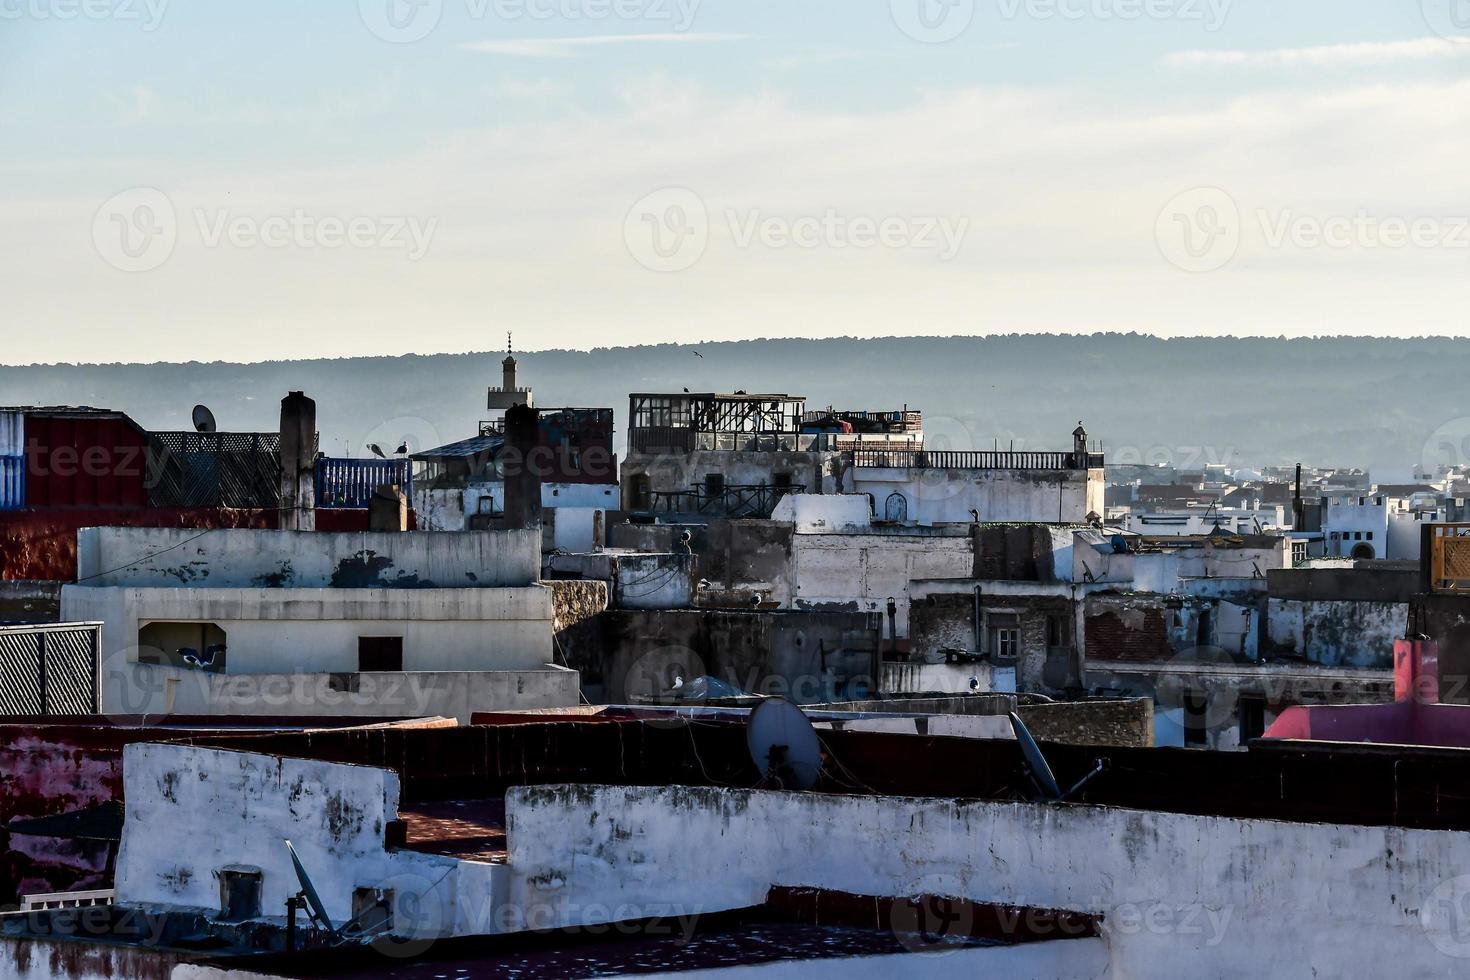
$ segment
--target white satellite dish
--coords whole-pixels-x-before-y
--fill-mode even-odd
[[[215,417],[209,408],[201,404],[195,406],[192,413],[192,420],[196,431],[202,433],[217,433],[217,427]]]
[[[752,711],[747,723],[747,741],[752,760],[763,776],[776,782],[780,788],[790,790],[809,790],[815,786],[822,770],[822,749],[820,741],[811,723],[797,706],[784,698],[770,698],[763,701]]]

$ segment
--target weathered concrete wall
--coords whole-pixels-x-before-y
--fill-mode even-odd
[[[402,636],[404,670],[447,671],[538,668],[552,661],[552,591],[539,586],[517,589],[275,589],[105,588],[66,586],[63,591],[63,614],[77,622],[103,622],[102,653],[103,665],[138,661],[141,628],[150,623],[212,623],[224,630],[227,640],[227,670],[232,673],[356,672],[359,637]]]
[[[774,521],[792,523],[798,533],[835,533],[861,530],[870,527],[873,521],[872,500],[865,494],[809,494],[789,494],[778,503],[772,515]]]
[[[1460,963],[1435,946],[1464,941],[1448,928],[1459,919],[1440,896],[1470,862],[1470,838],[1461,833],[1220,818],[1097,807],[772,793],[711,789],[568,786],[514,789],[508,796],[513,903],[549,903],[569,926],[589,901],[710,911],[757,905],[772,885],[824,888],[879,895],[935,893],[979,901],[1100,913],[1115,978],[1174,980],[1184,962],[1195,975],[1218,977],[1270,975],[1436,977],[1457,972]]]
[[[879,519],[886,515],[889,498],[896,493],[904,498],[908,522],[926,525],[945,523],[971,524],[971,510],[978,511],[981,522],[1052,523],[1086,523],[1088,512],[1102,512],[1095,505],[1101,501],[1104,484],[1101,470],[1091,471],[993,470],[953,470],[861,467],[851,471],[854,491],[872,495]]]
[[[580,702],[577,671],[551,666],[537,669],[448,672],[393,672],[258,674],[220,674],[178,667],[134,664],[109,666],[102,677],[104,710],[118,715],[263,717],[274,718],[338,716],[368,719],[449,717],[468,725],[475,713],[575,706]]]
[[[325,533],[231,530],[201,532],[177,529],[97,527],[78,532],[80,578],[93,586],[228,588],[339,588],[452,589],[517,587],[540,580],[540,532],[524,530],[464,533]]]
[[[9,980],[115,980],[122,977],[131,980],[178,980],[182,972],[196,969],[183,963],[187,954],[157,951],[153,949],[91,944],[68,938],[46,939],[24,939],[0,937],[0,975]],[[199,971],[186,974],[198,980],[224,980],[224,975]]]
[[[1046,582],[1072,581],[1073,541],[1077,529],[1063,526],[983,524],[973,527],[974,545],[974,578],[991,580]]]
[[[1148,697],[1121,700],[1089,701],[1023,705],[1018,713],[1037,740],[1084,745],[1146,747],[1154,745],[1154,705]]]
[[[385,828],[398,815],[399,779],[388,770],[178,745],[137,744],[125,750],[124,776],[128,813],[117,864],[118,903],[211,908],[220,907],[219,870],[229,866],[250,865],[262,871],[262,908],[274,915],[300,888],[283,841],[291,840],[334,923],[350,920],[355,887],[392,888],[399,903],[414,901],[421,908],[411,920],[425,923],[427,906],[446,935],[459,934],[485,907],[494,908],[503,894],[505,868],[385,847]]]
[[[1410,608],[1409,621],[1412,633],[1426,635],[1437,644],[1439,652],[1440,696],[1443,702],[1457,704],[1470,704],[1470,596],[1450,593],[1427,593],[1415,596]]]
[[[694,604],[696,560],[693,555],[681,552],[662,554],[602,551],[597,553],[552,555],[546,560],[550,573],[558,576],[573,575],[585,579],[607,582],[610,587],[610,604],[616,608],[639,609],[666,609],[689,608]]]
[[[973,545],[968,529],[959,529],[957,534],[866,534],[796,535],[794,539],[792,580],[796,586],[792,603],[796,609],[841,609],[884,612],[888,598],[895,599],[897,607],[897,636],[909,637],[910,583],[917,579],[971,578],[974,565]]]
[[[802,703],[869,696],[876,688],[878,622],[875,616],[859,613],[802,613],[759,610],[709,610],[611,610],[602,617],[602,631],[593,643],[587,636],[578,645],[562,644],[567,666],[582,672],[583,692],[593,703],[627,703],[668,693],[679,676],[688,681],[709,674],[752,693],[785,694]]]
[[[1420,589],[1418,568],[1348,567],[1305,567],[1268,571],[1268,590],[1272,599],[1293,600],[1301,602],[1322,601],[1358,601],[1407,604]]]
[[[1355,600],[1344,601],[1283,599],[1271,597],[1268,611],[1268,631],[1273,654],[1291,653],[1314,663],[1333,666],[1391,669],[1393,665],[1393,642],[1406,636],[1409,606],[1407,602]]]

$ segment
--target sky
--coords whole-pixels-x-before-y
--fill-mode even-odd
[[[214,3],[180,0],[0,0],[0,363],[275,359],[486,350],[576,348],[750,338],[1135,331],[1166,335],[1461,335],[1470,268],[1470,0],[311,0]]]

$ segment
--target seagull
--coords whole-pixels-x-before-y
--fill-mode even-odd
[[[687,386],[683,388],[683,393],[690,393],[690,390]]]
[[[401,443],[399,447],[395,451],[395,455],[406,455],[408,452],[408,447],[406,441]]]
[[[380,446],[375,443],[371,444],[368,444],[367,447],[373,454],[379,458],[385,459],[387,458]]]
[[[978,692],[979,686],[979,682],[978,677],[972,677],[970,680],[970,690],[973,692]]]
[[[678,691],[683,688],[684,680],[682,675],[677,675],[676,673],[671,691]]]
[[[697,349],[692,351],[695,356],[701,359],[704,359],[704,355]]]

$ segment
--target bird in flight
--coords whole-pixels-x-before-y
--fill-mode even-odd
[[[704,359],[704,355],[697,349],[692,351],[695,356],[701,359]]]

